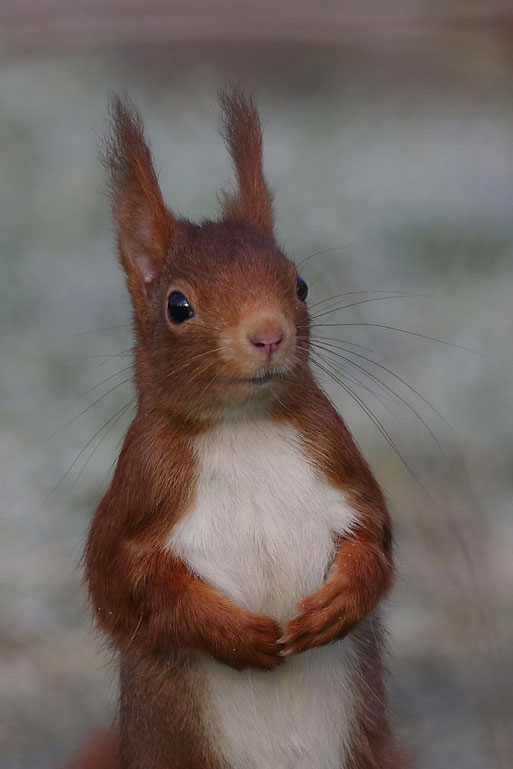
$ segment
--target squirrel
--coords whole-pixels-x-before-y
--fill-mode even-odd
[[[274,238],[272,197],[263,173],[261,123],[252,97],[233,87],[220,95],[222,133],[234,164],[237,190],[223,196],[222,218],[194,223],[176,216],[164,203],[139,111],[126,99],[111,99],[112,131],[105,144],[104,162],[108,172],[119,254],[133,305],[134,355],[137,413],[127,433],[111,483],[93,518],[85,551],[85,576],[96,624],[117,652],[121,677],[116,737],[106,735],[81,765],[127,769],[401,769],[405,764],[391,727],[383,678],[383,635],[378,607],[393,581],[391,521],[380,489],[340,415],[316,382],[309,366],[308,286]]]

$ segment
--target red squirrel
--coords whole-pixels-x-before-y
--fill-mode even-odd
[[[197,224],[175,216],[164,203],[139,114],[129,102],[115,97],[112,103],[113,129],[104,156],[109,177],[119,254],[133,305],[137,412],[124,441],[111,484],[97,510],[89,532],[85,556],[87,585],[96,622],[119,654],[120,692],[117,741],[106,738],[88,765],[132,769],[398,769],[405,766],[390,727],[383,681],[382,636],[378,607],[393,577],[391,524],[382,493],[340,415],[318,385],[309,367],[309,317],[306,284],[274,238],[272,198],[262,169],[262,131],[253,99],[235,88],[221,94],[222,131],[236,171],[237,191],[224,197],[222,218]]]

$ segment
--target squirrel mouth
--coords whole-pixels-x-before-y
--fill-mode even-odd
[[[271,372],[265,372],[260,375],[250,378],[244,380],[245,383],[255,385],[264,385],[270,382],[276,375],[275,373]]]

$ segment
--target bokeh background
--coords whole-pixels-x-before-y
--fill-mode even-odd
[[[399,580],[387,610],[391,644],[391,696],[404,743],[420,769],[504,769],[512,765],[513,483],[512,333],[513,229],[513,7],[499,0],[286,1],[162,2],[155,0],[4,0],[0,1],[1,489],[0,762],[11,769],[47,769],[60,765],[93,728],[112,720],[116,676],[110,659],[91,629],[81,586],[80,556],[90,518],[105,488],[130,415],[130,351],[129,305],[116,260],[96,141],[105,126],[107,96],[112,89],[131,94],[145,115],[167,201],[190,218],[218,215],[216,191],[230,182],[229,162],[216,129],[215,91],[227,81],[238,80],[256,94],[265,127],[265,169],[276,196],[277,235],[310,284],[316,320],[318,374],[347,420],[387,494],[395,522]]]

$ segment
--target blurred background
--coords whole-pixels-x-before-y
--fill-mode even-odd
[[[111,224],[95,142],[104,129],[109,91],[128,91],[144,112],[165,196],[175,210],[194,219],[219,214],[216,192],[231,181],[229,162],[216,128],[216,90],[235,79],[256,94],[265,128],[265,166],[276,196],[277,237],[311,286],[318,378],[336,401],[385,490],[395,522],[398,581],[389,605],[391,694],[402,739],[420,769],[510,768],[512,760],[513,494],[512,315],[513,253],[513,7],[503,0],[368,0],[165,2],[154,0],[1,0],[0,7],[1,424],[0,653],[1,765],[14,769],[51,769],[65,760],[92,729],[111,720],[116,695],[113,662],[91,630],[82,588],[80,558],[90,518],[106,487],[130,414],[130,313],[123,279],[112,250]]]

